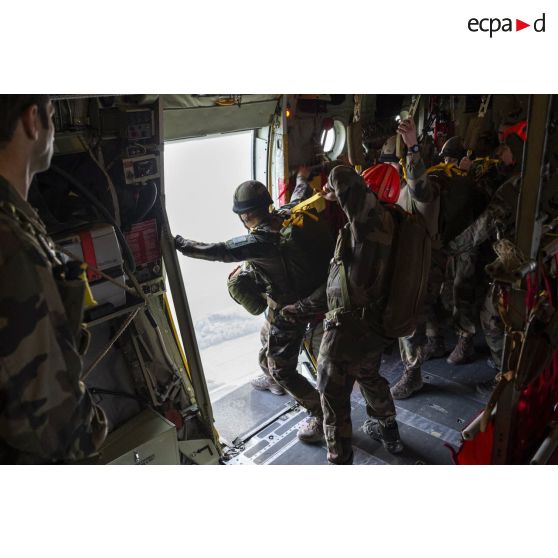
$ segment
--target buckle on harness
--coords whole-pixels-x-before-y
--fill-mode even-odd
[[[339,319],[340,314],[342,313],[342,309],[336,309],[326,313],[323,323],[324,330],[327,331],[334,329],[340,326],[341,322]]]
[[[336,309],[327,313],[324,322],[324,330],[327,331],[339,327],[346,321],[345,318],[349,318],[353,320],[366,320],[369,310],[368,306],[362,306],[345,312],[343,309]]]

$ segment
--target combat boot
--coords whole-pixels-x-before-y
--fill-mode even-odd
[[[466,336],[460,335],[456,346],[447,359],[447,363],[457,365],[469,363],[473,361],[475,357],[475,352],[473,342],[473,336]]]
[[[325,440],[323,426],[323,417],[309,416],[300,427],[297,434],[299,441],[306,443],[320,443]]]
[[[395,385],[390,388],[393,399],[398,400],[408,398],[414,393],[420,390],[423,386],[421,368],[405,369],[403,375]]]
[[[383,447],[389,452],[394,454],[401,453],[404,448],[400,439],[398,427],[395,416],[391,416],[384,419],[368,418],[363,425],[363,431],[373,439],[382,442]]]
[[[427,336],[427,342],[424,348],[424,361],[434,358],[441,358],[445,356],[447,349],[445,344],[445,340],[443,336]]]
[[[270,377],[265,374],[262,374],[250,382],[253,388],[257,390],[263,391],[268,390],[272,393],[276,395],[283,395],[286,393],[283,387]]]

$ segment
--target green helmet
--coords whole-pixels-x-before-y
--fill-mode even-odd
[[[233,198],[233,213],[240,214],[248,212],[258,208],[268,208],[273,202],[267,189],[261,182],[252,180],[241,183],[236,189]]]
[[[458,160],[465,156],[466,152],[463,142],[462,138],[458,136],[453,136],[446,141],[443,146],[440,152],[440,158],[448,157],[458,159]]]

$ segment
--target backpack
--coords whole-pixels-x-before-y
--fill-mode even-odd
[[[334,240],[333,228],[328,217],[326,200],[319,194],[291,208],[281,208],[275,213],[282,218],[281,230],[270,230],[266,227],[255,227],[251,229],[251,242],[261,242],[269,245],[269,254],[256,257],[247,261],[256,279],[256,284],[242,272],[230,274],[228,284],[229,292],[235,301],[242,305],[252,314],[260,311],[260,298],[265,298],[269,307],[274,308],[290,304],[308,296],[327,281],[329,265],[333,252]]]
[[[249,262],[269,284],[268,295],[280,306],[294,302],[309,295],[326,281],[335,241],[334,234],[327,218],[326,203],[321,194],[317,194],[288,210],[280,210],[280,214],[285,216],[280,232],[266,233],[261,236],[276,245],[279,253],[281,273],[277,276],[269,277],[264,268],[255,262]],[[273,283],[279,279],[280,284]]]
[[[440,196],[439,234],[443,246],[445,246],[467,228],[482,212],[486,206],[486,197],[478,187],[472,177],[460,169],[453,163],[442,163],[426,170],[430,179],[438,184]]]
[[[279,234],[279,249],[291,289],[296,293],[298,298],[306,297],[327,280],[329,265],[334,250],[335,236],[326,214],[326,201],[321,194],[317,194],[291,208],[289,217],[283,221],[283,226]]]
[[[426,294],[431,261],[431,238],[427,230],[423,217],[417,213],[409,213],[396,205],[387,205],[396,223],[396,232],[393,244],[394,250],[391,260],[391,277],[387,302],[383,315],[383,327],[386,334],[390,337],[403,337],[411,335],[416,329]]]
[[[381,328],[386,336],[394,338],[409,336],[415,331],[426,293],[431,259],[431,240],[422,215],[407,212],[397,205],[382,204],[391,214],[395,223],[395,232],[389,264],[389,288],[386,299],[386,304],[381,315]],[[334,257],[340,270],[341,291],[345,310],[351,309],[348,285],[341,252],[345,243],[340,236]],[[348,224],[343,230],[341,235],[349,234]]]

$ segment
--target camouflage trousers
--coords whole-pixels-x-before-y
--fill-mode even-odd
[[[459,254],[455,260],[455,275],[453,283],[453,320],[458,334],[462,336],[474,336],[476,332],[476,319],[475,314],[478,309],[476,302],[477,277],[476,268],[478,257],[477,251],[475,249]]]
[[[307,355],[311,361],[315,369],[313,374],[317,376],[317,364],[320,347],[324,332],[323,319],[318,320],[320,321],[310,323],[306,330],[304,338],[304,346]]]
[[[364,321],[355,320],[351,323],[345,323],[336,328],[325,331],[320,349],[318,361],[318,383],[324,416],[324,429],[327,446],[327,457],[329,462],[336,464],[352,463],[352,447],[351,394],[355,381],[358,382],[361,392],[366,402],[366,412],[370,417],[383,418],[395,415],[396,411],[387,380],[379,374],[382,353],[394,340],[377,335]]]
[[[433,252],[431,266],[428,279],[427,291],[422,309],[419,315],[416,329],[411,336],[399,338],[399,344],[401,359],[406,369],[419,369],[424,361],[425,353],[425,346],[427,342],[427,334],[433,336],[443,336],[443,314],[440,294],[445,275],[445,257],[439,252]]]
[[[432,337],[443,336],[449,320],[453,303],[453,295],[446,280],[447,256],[439,250],[433,250],[426,297],[424,313],[426,318],[426,331],[427,335]]]
[[[297,368],[298,359],[306,329],[306,323],[292,323],[282,318],[280,314],[270,311],[260,333],[262,347],[259,353],[259,363],[262,370],[265,374],[271,377],[280,385],[302,406],[313,416],[322,416],[319,393],[305,377],[298,373]]]
[[[486,341],[496,366],[497,370],[501,370],[504,340],[505,327],[497,309],[498,303],[498,288],[491,286],[484,299],[480,312],[480,318],[481,324]]]

